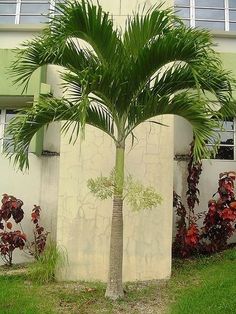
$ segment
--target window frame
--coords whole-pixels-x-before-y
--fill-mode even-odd
[[[45,24],[41,22],[31,23],[21,23],[20,20],[22,16],[36,17],[45,16],[47,15],[45,14],[53,15],[52,10],[55,8],[56,4],[60,2],[60,0],[59,1],[55,0],[39,0],[35,1],[31,0],[13,0],[11,2],[4,0],[0,3],[3,5],[4,4],[8,5],[12,3],[12,4],[16,4],[15,12],[13,13],[0,13],[0,18],[4,16],[7,16],[14,17],[14,23],[7,23],[9,22],[4,23],[0,23],[0,25],[3,24],[15,25],[24,24],[30,24],[28,25],[37,24]],[[48,12],[44,14],[40,13],[22,13],[21,10],[21,5],[26,3],[29,4],[48,4],[49,2],[49,8]]]
[[[183,21],[188,21],[190,27],[196,28],[196,22],[206,22],[210,23],[219,22],[224,24],[224,28],[223,31],[233,31],[229,25],[234,24],[236,30],[236,19],[230,19],[230,12],[236,12],[236,5],[235,3],[235,7],[230,7],[229,2],[231,0],[223,0],[223,7],[215,6],[207,6],[207,3],[205,6],[199,5],[201,6],[197,6],[195,0],[189,0],[189,4],[183,5],[174,4],[175,11],[178,15],[178,9],[188,8],[189,10],[189,17],[183,17],[179,16]],[[196,18],[196,10],[199,9],[205,9],[220,10],[224,10],[224,19],[219,19],[211,18],[213,19],[205,18]],[[221,30],[210,27],[209,28],[209,29],[214,30]],[[201,28],[201,25],[197,26]]]
[[[223,147],[233,147],[233,159],[214,158],[211,158],[211,160],[220,161],[236,161],[236,117],[232,118],[233,125],[233,129],[232,130],[228,130],[223,128],[222,130],[216,132],[219,132],[219,134],[224,133],[233,133],[233,144],[219,144],[218,148]],[[205,144],[209,147],[213,147],[213,144]]]
[[[17,114],[17,109],[15,108],[10,108],[6,107],[8,108],[0,108],[0,153],[3,153],[4,151],[4,140],[8,139],[4,136],[5,129],[8,123],[6,121],[7,111],[16,111]]]

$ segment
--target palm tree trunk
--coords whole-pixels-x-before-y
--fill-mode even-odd
[[[125,148],[124,144],[116,147],[116,154],[115,177],[115,191],[113,201],[113,207],[111,228],[110,249],[109,271],[108,278],[108,282],[105,296],[113,300],[124,297],[123,285],[122,287],[122,275],[123,253],[123,195],[124,173],[124,156]]]

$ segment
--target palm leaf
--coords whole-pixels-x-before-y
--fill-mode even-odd
[[[64,81],[63,86],[69,93],[68,100],[62,99],[62,104],[56,99],[54,104],[50,98],[43,99],[28,112],[23,115],[24,119],[15,120],[10,127],[10,134],[15,135],[16,143],[20,143],[16,159],[26,152],[32,135],[39,127],[55,120],[60,121],[67,118],[63,111],[55,113],[53,107],[66,110],[69,118],[63,126],[62,131],[67,132],[72,129],[71,141],[77,138],[79,133],[83,134],[85,124],[88,123],[99,128],[108,134],[117,142],[118,138],[124,140],[134,129],[137,125],[158,115],[167,114],[176,114],[184,117],[192,124],[197,144],[194,151],[198,159],[203,156],[206,151],[204,144],[212,135],[211,128],[217,124],[220,117],[235,115],[235,103],[231,101],[232,95],[232,79],[230,74],[222,69],[219,58],[212,48],[212,36],[206,31],[188,29],[174,16],[170,10],[162,11],[155,7],[144,16],[135,15],[129,18],[123,38],[117,30],[113,30],[113,23],[108,14],[103,12],[101,6],[94,6],[91,1],[81,0],[59,5],[57,10],[61,13],[50,20],[49,27],[42,35],[25,44],[25,49],[19,53],[19,57],[14,66],[13,73],[18,75],[17,82],[27,83],[31,75],[37,68],[46,64],[54,64],[62,66],[67,70],[61,75]],[[219,107],[214,109],[209,102],[208,92],[217,100]],[[17,140],[17,133],[21,122],[24,126],[21,136]],[[80,40],[84,41],[88,44],[82,46]],[[27,125],[30,129],[28,136],[26,131]],[[49,116],[45,115],[48,108]]]
[[[40,67],[48,64],[52,64],[61,66],[71,71],[83,71],[87,67],[92,67],[96,68],[98,63],[96,56],[81,49],[72,40],[68,40],[65,45],[58,43],[57,39],[51,36],[49,30],[45,30],[43,34],[30,41],[26,41],[23,45],[24,49],[18,49],[16,52],[16,58],[13,64],[12,69],[12,74],[15,78],[15,83],[23,84],[27,85],[33,73]]]
[[[59,40],[64,42],[69,38],[76,38],[81,39],[89,43],[96,53],[100,60],[106,63],[111,64],[114,60],[116,53],[122,53],[122,47],[120,37],[118,31],[113,29],[113,22],[108,13],[104,12],[100,5],[93,5],[91,1],[80,0],[82,1],[75,0],[75,1],[60,5],[57,10],[62,14],[54,17],[50,23],[51,34]]]
[[[180,62],[188,64],[191,68],[193,74],[203,72],[208,69],[209,65],[212,65],[212,68],[218,68],[220,62],[218,57],[211,47],[211,37],[209,33],[204,31],[188,29],[183,26],[181,26],[165,34],[166,35],[161,34],[151,41],[149,45],[140,50],[139,54],[135,60],[130,57],[130,63],[127,69],[127,79],[129,82],[129,97],[126,102],[132,101],[150,80],[155,79],[155,76],[164,72],[168,66],[176,62],[180,63]],[[196,77],[195,78],[195,82],[197,82]]]
[[[161,10],[161,5],[156,5],[146,12],[145,13],[145,6],[141,12],[136,13],[133,15],[128,17],[123,38],[124,47],[128,54],[130,54],[135,58],[137,58],[140,52],[144,47],[149,45],[157,37],[165,35],[173,30],[173,29],[177,24],[181,23],[177,17],[173,13],[172,9],[166,10]]]
[[[136,104],[132,106],[132,109],[129,114],[129,121],[126,130],[126,137],[135,128],[145,120],[148,120],[159,115],[170,114],[181,116],[187,120],[192,126],[195,139],[194,154],[197,161],[204,157],[210,156],[210,152],[206,146],[206,141],[217,142],[218,140],[218,136],[214,130],[220,126],[220,122],[216,114],[214,119],[212,119],[213,112],[209,108],[207,101],[204,99],[199,99],[199,95],[184,91],[179,93],[172,97],[168,96],[161,96],[157,95],[154,97],[151,93],[141,96]]]
[[[98,107],[94,104],[83,109],[83,99],[79,104],[75,105],[68,100],[64,99],[58,99],[47,96],[48,97],[42,97],[34,104],[32,108],[25,109],[20,111],[15,118],[11,120],[6,130],[6,136],[11,139],[6,144],[6,155],[9,157],[14,159],[14,164],[19,164],[19,168],[22,169],[29,166],[28,161],[28,152],[30,143],[34,135],[44,126],[56,121],[66,121],[62,128],[62,132],[66,133],[70,130],[70,136],[69,141],[76,140],[81,130],[81,125],[86,123],[100,129],[114,139],[114,124],[111,116],[102,106]],[[74,123],[73,129],[71,129]]]

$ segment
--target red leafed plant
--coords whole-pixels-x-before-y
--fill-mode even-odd
[[[195,214],[194,210],[196,203],[199,204],[199,189],[197,188],[199,181],[200,176],[202,169],[202,163],[194,163],[193,154],[193,144],[192,142],[190,154],[190,159],[188,165],[188,175],[187,179],[188,189],[186,193],[187,197],[188,210],[186,210],[182,202],[180,197],[174,191],[174,200],[173,204],[176,209],[176,213],[178,217],[177,223],[177,230],[175,239],[173,245],[173,255],[180,257],[187,257],[193,254],[198,251],[199,247],[199,242],[200,236],[198,227],[197,222],[200,217],[203,213]]]
[[[198,227],[196,223],[192,223],[189,227],[186,232],[185,239],[186,244],[191,247],[194,248],[199,244],[199,232]]]
[[[236,212],[236,203],[234,193],[234,184],[236,173],[234,172],[226,172],[220,174],[219,183],[218,193],[219,197],[218,200],[210,200],[208,204],[208,211],[205,217],[203,224],[202,233],[201,237],[203,250],[207,252],[213,252],[221,250],[226,248],[228,239],[232,236],[235,230]]]
[[[21,200],[16,198],[13,196],[7,194],[3,194],[2,203],[0,211],[0,254],[5,264],[12,266],[13,252],[16,248],[23,249],[25,245],[26,239],[26,235],[19,230],[11,231],[13,226],[9,220],[12,218],[16,223],[20,223],[24,216],[24,212],[22,208],[23,204]]]
[[[34,234],[34,239],[30,244],[28,247],[30,254],[34,256],[38,260],[40,256],[43,252],[45,248],[47,239],[49,232],[45,231],[45,229],[39,224],[40,218],[40,213],[42,209],[38,206],[34,205],[34,207],[31,214],[31,218],[34,225],[33,236]]]
[[[183,258],[184,257],[188,257],[198,252],[200,243],[200,234],[199,229],[197,225],[197,220],[201,217],[202,213],[200,213],[197,215],[191,215],[191,219],[189,220],[189,217],[179,195],[174,192],[174,206],[176,209],[177,216],[180,218],[177,221],[177,231],[173,245],[173,255],[179,257]],[[189,221],[191,222],[188,226]]]
[[[217,193],[214,196],[218,193],[219,197],[217,200],[211,199],[208,203],[208,211],[205,213],[200,213],[196,215],[194,212],[194,208],[190,206],[188,214],[179,197],[174,191],[174,205],[178,217],[177,224],[177,231],[173,246],[173,255],[180,257],[187,257],[196,253],[208,254],[225,249],[227,246],[227,242],[233,234],[235,230],[236,214],[236,203],[234,193],[234,184],[236,173],[234,172],[226,172],[220,174],[219,185]],[[199,229],[196,221],[204,214],[203,227]],[[192,187],[192,191],[199,191]],[[196,195],[193,193],[195,201],[196,203]],[[187,204],[194,205],[192,201]]]

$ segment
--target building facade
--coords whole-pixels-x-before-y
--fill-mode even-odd
[[[186,24],[192,27],[199,27],[208,28],[212,33],[214,38],[215,48],[218,52],[223,63],[224,68],[232,72],[233,77],[236,78],[236,25],[235,21],[236,17],[236,0],[221,0],[213,1],[209,0],[205,1],[199,0],[175,0],[175,12],[184,20]],[[224,123],[224,130],[222,130],[220,144],[218,151],[214,159],[207,160],[203,160],[203,166],[199,184],[200,196],[200,204],[195,208],[196,212],[201,212],[208,209],[208,202],[217,191],[218,185],[219,174],[228,171],[235,171],[236,167],[236,152],[235,148],[236,140],[235,133],[236,129],[235,120],[235,116]],[[175,116],[174,137],[174,152],[175,156],[174,165],[174,189],[186,202],[187,178],[187,162],[183,160],[190,150],[189,144],[192,140],[192,135],[190,126],[181,118]],[[233,97],[236,98],[236,91],[233,89]]]
[[[7,178],[7,184],[1,180],[0,190],[7,193],[12,194],[25,201],[25,216],[30,216],[30,211],[33,204],[40,204],[43,209],[42,216],[45,227],[50,230],[54,239],[67,250],[69,263],[61,275],[63,279],[89,279],[106,280],[107,276],[109,249],[110,227],[112,204],[111,200],[101,202],[94,198],[90,193],[87,187],[87,179],[96,177],[102,174],[107,176],[114,167],[115,157],[115,147],[108,137],[91,127],[87,127],[85,134],[86,138],[83,143],[78,142],[73,146],[68,144],[68,139],[60,136],[60,125],[54,124],[36,136],[30,154],[30,171],[23,174],[15,171],[6,159],[1,156],[0,165],[0,170]],[[146,125],[136,130],[136,135],[139,141],[131,151],[131,142],[127,145],[126,168],[128,173],[147,184],[154,186],[164,199],[162,205],[152,211],[135,213],[126,207],[124,211],[124,280],[140,280],[169,277],[171,270],[172,205],[173,159],[173,128],[151,127]],[[9,1],[1,1],[0,6],[0,50],[2,62],[0,68],[2,80],[0,87],[0,98],[4,125],[10,113],[14,114],[14,110],[23,105],[31,105],[32,100],[37,98],[38,93],[46,93],[50,90],[57,97],[61,97],[60,78],[56,67],[50,66],[36,73],[27,92],[22,94],[22,90],[14,85],[9,78],[9,66],[11,62],[13,50],[21,47],[22,42],[32,38],[40,32],[44,26],[38,23],[41,19],[39,12],[46,12],[49,8],[45,1],[12,1],[10,8]],[[157,1],[132,1],[128,0],[114,1],[104,0],[100,2],[104,9],[110,12],[116,26],[124,27],[126,16],[146,4],[147,8],[153,5]],[[173,117],[161,117],[163,123],[173,126]],[[26,232],[30,231],[30,224],[25,226]],[[162,181],[163,176],[167,176],[169,180]],[[170,145],[165,146],[167,139]]]
[[[82,144],[78,141],[74,146],[68,143],[68,138],[60,136],[60,124],[54,123],[37,134],[31,146],[30,155],[30,169],[25,173],[17,172],[4,156],[0,156],[0,171],[4,180],[0,180],[0,192],[14,195],[24,201],[25,215],[29,221],[23,225],[27,234],[31,232],[30,211],[34,204],[38,204],[43,208],[42,223],[51,233],[51,237],[67,250],[69,263],[60,275],[62,279],[106,280],[108,265],[111,212],[111,200],[99,201],[92,196],[87,187],[87,179],[102,175],[108,175],[114,166],[115,147],[109,138],[91,127],[86,128],[86,139]],[[164,203],[151,211],[133,212],[128,208],[124,208],[124,280],[141,280],[169,278],[171,271],[171,246],[173,221],[172,198],[173,188],[184,197],[186,189],[186,161],[174,161],[174,155],[188,155],[192,134],[190,126],[183,119],[167,116],[159,118],[161,122],[169,125],[169,128],[144,125],[136,130],[135,135],[139,140],[131,151],[131,141],[127,146],[126,166],[127,172],[145,183],[154,186],[162,196]],[[32,101],[41,93],[52,92],[55,97],[62,96],[60,85],[61,81],[57,66],[51,66],[39,70],[34,74],[27,92],[22,93],[22,88],[13,84],[9,69],[14,56],[14,49],[21,47],[21,43],[39,34],[45,25],[40,24],[48,19],[40,13],[49,13],[56,1],[14,0],[16,1],[0,1],[0,106],[1,112],[0,131],[3,136],[6,124],[17,108],[32,105]],[[236,63],[235,56],[236,49],[234,27],[235,1],[217,1],[177,0],[175,6],[177,12],[192,28],[202,22],[204,27],[212,27],[218,50],[226,67],[233,70]],[[202,204],[206,204],[210,193],[215,191],[215,184],[219,172],[226,170],[233,170],[235,157],[234,124],[230,123],[222,144],[222,154],[225,155],[225,147],[229,148],[228,159],[204,161],[204,169],[200,186]],[[124,28],[126,16],[146,4],[146,9],[159,2],[152,0],[100,0],[101,4],[105,10],[110,12],[116,25]],[[175,4],[171,0],[164,3],[164,7],[171,7]],[[26,259],[23,254],[17,257],[19,262]],[[204,19],[199,18],[199,12],[204,12]],[[233,142],[225,143],[229,139],[233,137]],[[5,144],[3,139],[1,143],[1,149]]]

